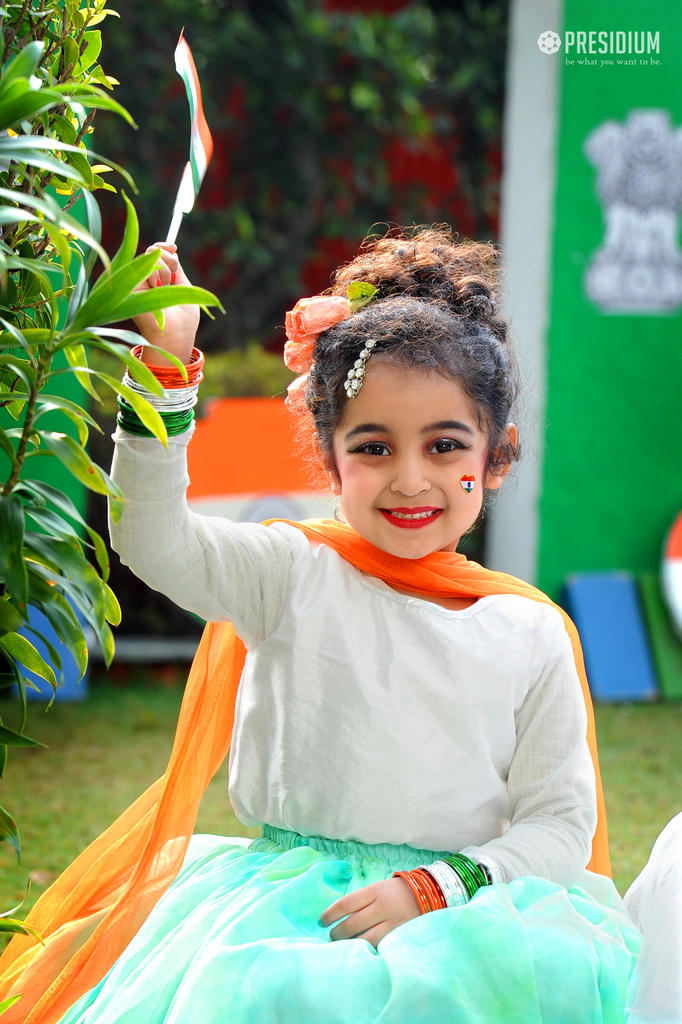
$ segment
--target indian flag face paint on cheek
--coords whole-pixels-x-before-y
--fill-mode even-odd
[[[461,478],[461,484],[463,488],[467,493],[471,493],[473,490],[475,482],[475,477],[471,475],[463,475]]]

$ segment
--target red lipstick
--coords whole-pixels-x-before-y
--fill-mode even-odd
[[[379,509],[385,519],[393,525],[405,529],[420,529],[432,523],[442,515],[444,509],[430,506],[421,507],[398,507],[390,509]]]

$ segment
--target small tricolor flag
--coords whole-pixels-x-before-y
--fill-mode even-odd
[[[200,82],[190,48],[185,39],[182,29],[175,52],[175,68],[185,84],[191,115],[191,130],[190,153],[176,197],[171,224],[166,241],[169,245],[175,242],[183,215],[191,211],[213,152],[213,142],[203,110]]]

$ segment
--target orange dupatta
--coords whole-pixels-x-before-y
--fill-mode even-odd
[[[191,668],[167,772],[91,844],[39,899],[26,920],[46,939],[44,948],[31,936],[16,935],[0,959],[0,1001],[19,992],[23,997],[3,1015],[3,1024],[55,1024],[73,1003],[101,980],[122,953],[180,869],[193,830],[201,797],[228,752],[232,733],[236,695],[246,653],[230,623],[208,624]],[[311,541],[326,543],[357,568],[401,590],[424,596],[480,598],[497,594],[514,594],[549,604],[551,599],[530,585],[506,574],[492,572],[456,553],[438,552],[416,561],[391,556],[371,545],[346,525],[324,520],[290,524],[300,529]],[[610,876],[605,810],[600,778],[593,711],[577,629],[559,607],[571,642],[587,711],[587,738],[596,774],[598,821],[589,869]]]

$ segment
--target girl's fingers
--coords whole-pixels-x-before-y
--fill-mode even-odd
[[[330,938],[335,941],[357,937],[366,937],[366,933],[382,923],[380,913],[374,903],[347,917],[331,931]]]
[[[177,256],[177,246],[164,243],[156,243],[146,249],[147,253],[157,250],[159,255],[159,262],[157,267],[147,279],[139,287],[140,291],[159,286],[179,283],[190,284],[184,273]]]
[[[371,905],[374,900],[373,895],[368,892],[369,887],[364,887],[349,894],[336,901],[327,908],[320,917],[320,924],[324,927],[328,927],[342,918],[359,911]]]
[[[375,948],[377,947],[379,942],[393,929],[388,923],[383,922],[370,929],[357,938],[365,940]]]

